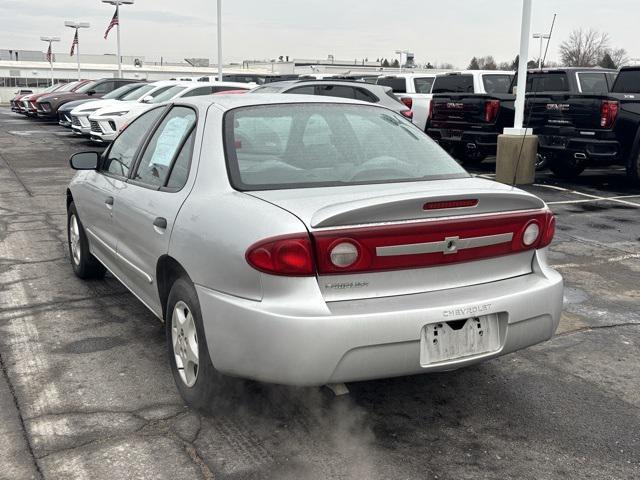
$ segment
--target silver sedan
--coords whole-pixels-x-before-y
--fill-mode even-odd
[[[67,191],[69,249],[73,269],[80,278],[102,277],[108,269],[165,324],[170,361],[177,386],[188,403],[202,409],[224,396],[223,387],[237,377],[291,385],[321,385],[456,369],[551,339],[557,327],[562,309],[563,287],[562,277],[547,265],[547,248],[554,236],[555,218],[542,200],[519,189],[471,176],[428,137],[403,116],[382,107],[338,98],[263,94],[195,98],[153,108],[134,120],[102,155],[89,151],[72,156],[70,165],[78,171]]]

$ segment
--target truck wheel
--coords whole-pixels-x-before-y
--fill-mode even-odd
[[[100,278],[105,277],[106,269],[90,252],[87,238],[84,229],[80,220],[74,203],[69,204],[68,213],[67,231],[68,235],[68,245],[71,263],[75,274],[81,279]]]
[[[170,291],[167,304],[166,325],[166,337],[170,364],[175,383],[182,397],[188,405],[201,411],[208,412],[231,406],[234,401],[234,394],[238,392],[239,380],[224,376],[216,371],[212,363],[205,334],[200,306],[195,288],[189,279],[184,277],[176,280]]]
[[[577,177],[585,170],[586,166],[585,162],[574,158],[569,153],[564,155],[558,155],[549,162],[548,167],[557,177],[565,179],[571,179]]]

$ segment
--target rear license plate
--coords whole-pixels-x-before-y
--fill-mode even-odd
[[[442,138],[452,140],[460,140],[462,136],[462,131],[460,130],[454,130],[446,129],[441,132]]]
[[[421,337],[421,365],[426,366],[494,352],[500,350],[500,337],[498,316],[494,314],[485,316],[471,318],[464,320],[452,321],[429,324],[424,327]]]

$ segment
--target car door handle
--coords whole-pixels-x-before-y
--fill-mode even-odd
[[[167,227],[167,220],[162,217],[158,217],[154,220],[153,225],[154,227],[161,230],[165,230]]]
[[[109,209],[113,208],[114,202],[114,198],[111,196],[110,196],[105,199],[105,204]]]

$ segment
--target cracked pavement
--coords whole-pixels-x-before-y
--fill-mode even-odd
[[[246,382],[235,405],[205,417],[185,407],[175,388],[166,357],[163,326],[114,278],[84,283],[73,276],[66,247],[65,187],[73,172],[67,167],[70,153],[96,148],[56,125],[24,119],[0,107],[0,479],[355,479],[625,479],[640,478],[640,189],[629,186],[622,173],[594,171],[569,184],[542,173],[538,185],[526,188],[547,200],[558,216],[558,232],[549,256],[566,281],[565,309],[558,334],[550,342],[476,366],[454,372],[350,384],[350,396],[335,398],[326,389],[294,389]],[[478,174],[488,174],[493,166],[486,164]]]

